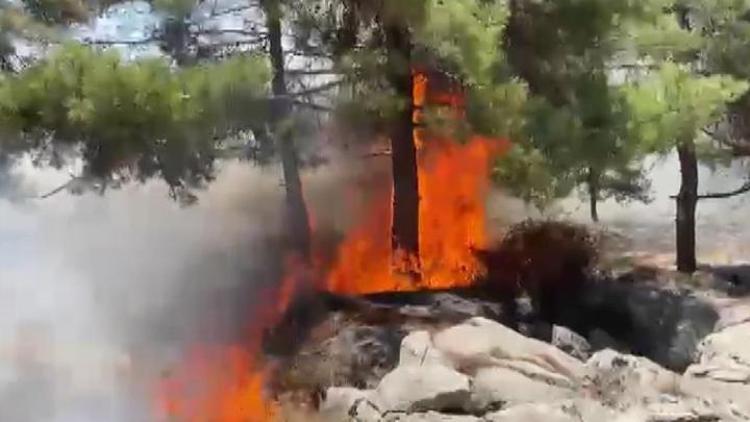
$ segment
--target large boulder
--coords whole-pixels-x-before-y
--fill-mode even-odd
[[[727,402],[733,413],[744,415],[750,420],[750,346],[750,322],[730,326],[708,336],[698,345],[698,355],[695,363],[688,368],[682,381],[681,390],[687,394],[720,402]]]
[[[426,365],[407,365],[398,367],[386,375],[381,381],[376,390],[378,401],[383,412],[392,412],[396,411],[411,412],[433,410],[439,411],[443,410],[464,409],[468,407],[470,402],[470,378],[452,368],[435,364]]]
[[[622,412],[615,418],[615,422],[631,422],[654,421],[662,422],[711,421],[736,422],[749,420],[732,413],[730,409],[718,404],[702,399],[691,397],[663,395],[655,398],[648,399],[639,405],[630,407]]]
[[[718,381],[741,384],[750,385],[750,321],[726,328],[710,335],[703,340],[698,347],[697,363],[689,367],[686,373],[691,376],[708,378]]]
[[[433,411],[421,413],[386,415],[383,419],[384,422],[485,422],[485,419],[469,415],[459,415],[443,414]]]
[[[472,403],[476,409],[487,409],[500,404],[509,405],[524,403],[545,402],[553,400],[559,400],[571,398],[576,394],[572,388],[556,385],[548,382],[543,378],[535,378],[519,371],[504,367],[486,367],[478,370],[473,378],[472,393]]]
[[[544,379],[553,384],[562,384],[568,386],[576,386],[585,379],[586,369],[582,362],[551,345],[538,340],[526,337],[507,327],[485,318],[477,317],[458,325],[446,329],[433,335],[433,345],[453,363],[454,367],[464,372],[471,373],[483,367],[499,366],[504,367],[511,366],[519,371],[532,366],[535,377]]]
[[[658,364],[674,371],[681,372],[693,362],[699,342],[713,331],[719,316],[713,304],[692,290],[654,282],[638,282],[623,280],[611,280],[589,284],[575,306],[571,306],[571,313],[575,314],[574,320],[561,322],[581,333],[590,333],[595,330],[605,332],[634,353],[647,357]],[[599,341],[588,338],[596,350]]]
[[[552,327],[551,338],[551,344],[576,358],[582,360],[587,360],[590,356],[591,350],[591,346],[588,340],[579,334],[564,326],[555,325]]]
[[[370,390],[361,390],[345,387],[332,387],[327,390],[325,398],[320,405],[319,412],[323,420],[333,422],[346,422],[352,420],[357,420],[363,422],[375,422],[381,420],[381,414],[380,407],[376,401],[375,393]]]
[[[599,422],[612,420],[615,415],[613,411],[604,407],[595,401],[587,399],[575,399],[577,400],[553,401],[542,403],[530,403],[512,406],[502,410],[485,415],[483,419],[488,422],[582,422]]]
[[[624,409],[639,405],[649,398],[659,396],[663,394],[675,394],[679,389],[680,376],[659,366],[646,358],[623,354],[610,349],[606,349],[594,354],[586,364],[592,375],[592,392],[594,397],[605,404],[615,408]]]
[[[438,365],[451,366],[450,362],[441,351],[434,347],[431,334],[427,331],[421,330],[410,333],[402,340],[399,357],[399,366],[403,366],[416,365],[421,366],[434,364]]]

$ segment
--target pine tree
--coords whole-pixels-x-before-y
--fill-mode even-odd
[[[319,41],[316,50],[335,60],[334,69],[347,75],[353,83],[353,95],[341,98],[337,115],[370,140],[376,134],[388,135],[391,143],[394,195],[392,218],[393,253],[419,259],[419,196],[414,114],[413,82],[414,72],[429,69],[433,74],[447,77],[463,87],[466,104],[466,120],[442,119],[438,110],[422,109],[426,125],[442,125],[441,129],[454,131],[458,135],[472,131],[489,135],[507,136],[519,126],[520,110],[525,99],[525,88],[509,77],[501,44],[501,36],[507,17],[505,2],[470,0],[443,1],[423,0],[410,2],[341,0],[337,2],[299,2],[298,28],[305,39]],[[414,278],[419,278],[418,268],[408,268]]]
[[[645,51],[650,52],[654,63],[663,63],[659,72],[631,92],[630,98],[636,117],[636,126],[646,130],[639,134],[653,140],[654,134],[668,149],[675,148],[679,157],[681,176],[681,188],[675,198],[677,207],[676,232],[677,269],[690,274],[697,269],[695,249],[695,217],[697,204],[700,199],[727,197],[750,190],[750,184],[731,192],[699,195],[698,164],[701,159],[715,156],[723,150],[741,148],[744,143],[741,136],[732,141],[727,137],[716,142],[717,138],[710,127],[722,126],[729,131],[732,124],[722,124],[728,111],[733,114],[742,109],[743,96],[748,87],[741,69],[727,61],[725,53],[732,47],[748,40],[742,31],[737,31],[749,10],[743,2],[717,0],[704,2],[683,1],[674,2],[661,18],[659,25],[643,28]]]

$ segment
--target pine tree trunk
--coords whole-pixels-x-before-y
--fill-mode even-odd
[[[679,193],[676,199],[676,232],[677,266],[678,271],[685,273],[694,273],[697,267],[696,256],[696,241],[695,218],[698,194],[698,168],[694,142],[690,140],[683,143],[677,147],[680,164],[681,176],[681,184]]]
[[[419,198],[417,157],[414,139],[413,106],[413,83],[410,65],[412,47],[408,28],[394,24],[386,28],[386,39],[388,50],[388,78],[397,95],[406,102],[393,121],[390,129],[393,185],[392,242],[394,254],[398,251],[403,252],[414,258],[419,259]]]
[[[303,195],[302,186],[299,170],[299,161],[292,130],[288,128],[279,128],[290,115],[290,105],[284,98],[288,93],[285,80],[285,72],[282,41],[279,0],[263,0],[261,3],[265,12],[268,34],[270,60],[273,70],[272,91],[276,98],[272,104],[272,120],[282,163],[286,197],[286,217],[288,233],[291,248],[305,260],[309,260],[310,254],[310,229],[308,213]]]
[[[589,194],[590,216],[593,222],[598,223],[599,221],[598,208],[599,190],[600,192],[599,181],[599,174],[592,168],[588,168],[588,178],[587,182]]]
[[[188,20],[188,16],[182,16],[177,18],[169,18],[164,24],[164,30],[163,49],[167,50],[167,53],[174,59],[177,66],[186,66],[194,63],[189,53],[190,33]]]

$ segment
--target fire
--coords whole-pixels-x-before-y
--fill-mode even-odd
[[[279,411],[276,404],[265,399],[264,390],[266,384],[267,372],[254,358],[261,355],[252,347],[248,348],[233,346],[231,347],[196,351],[189,356],[185,364],[177,373],[165,380],[161,387],[159,409],[161,414],[168,420],[184,422],[267,422],[275,420]]]
[[[467,286],[486,270],[474,255],[473,249],[487,246],[484,195],[489,188],[488,173],[492,158],[504,152],[508,146],[507,141],[476,136],[471,137],[464,143],[431,134],[427,135],[417,127],[413,137],[418,149],[418,171],[420,198],[419,257],[392,256],[390,235],[392,195],[388,190],[375,196],[364,219],[350,231],[340,245],[332,265],[323,278],[323,288],[336,293],[355,294],[422,289],[440,289]],[[164,381],[159,393],[159,411],[166,420],[182,422],[269,422],[281,420],[279,405],[265,397],[264,390],[270,373],[269,366],[260,359],[262,355],[260,340],[262,329],[276,325],[300,289],[314,288],[309,266],[303,261],[292,259],[286,262],[286,273],[280,284],[256,311],[250,345],[231,345],[194,352],[178,370]],[[431,88],[431,82],[425,73],[415,72],[413,97],[415,107],[414,120],[417,126],[423,121],[423,106],[437,104],[449,107],[456,119],[463,119],[463,97],[453,89]],[[420,268],[421,281],[416,285],[411,278],[396,268]]]
[[[391,210],[391,194],[376,197],[365,220],[350,232],[340,247],[334,265],[327,278],[327,288],[336,293],[356,294],[423,289],[442,289],[470,285],[484,270],[471,249],[484,247],[487,242],[484,198],[489,186],[487,177],[492,157],[501,152],[507,145],[503,142],[481,137],[473,137],[465,144],[430,139],[420,152],[419,161],[420,205],[420,257],[422,272],[422,282],[416,286],[409,277],[394,270],[392,265],[390,232]],[[400,261],[406,257],[396,257]]]
[[[412,257],[400,256],[392,257],[390,234],[391,216],[391,193],[387,192],[376,197],[361,225],[351,230],[339,249],[337,257],[326,281],[328,290],[340,293],[355,294],[422,289],[442,289],[469,285],[485,271],[471,250],[487,245],[484,195],[489,188],[488,173],[492,158],[505,151],[509,144],[503,140],[474,136],[464,143],[437,137],[428,137],[419,129],[415,129],[414,140],[418,147],[418,169],[420,197],[420,226],[419,230],[421,282],[415,285],[411,278],[395,270],[393,266],[411,268]],[[422,121],[422,107],[427,104],[441,104],[450,107],[457,118],[462,118],[463,97],[448,90],[430,93],[427,75],[417,72],[414,76],[413,98],[415,107],[414,119],[416,124]],[[393,261],[407,264],[394,266]]]
[[[184,360],[174,373],[165,378],[157,391],[157,412],[160,420],[180,422],[271,422],[279,420],[280,410],[277,403],[267,398],[266,388],[272,367],[260,359],[263,355],[260,339],[264,329],[277,323],[286,310],[304,275],[300,259],[291,258],[286,260],[287,272],[278,288],[270,290],[254,313],[253,323],[248,332],[249,343],[242,345],[227,345],[196,349]]]

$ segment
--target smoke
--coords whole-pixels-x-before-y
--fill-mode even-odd
[[[249,321],[257,293],[278,279],[279,265],[278,234],[282,229],[283,185],[278,171],[242,163],[225,164],[214,183],[201,193],[198,205],[184,209],[168,199],[165,187],[155,182],[98,195],[71,196],[64,192],[47,199],[15,202],[0,198],[0,420],[6,422],[120,421],[134,422],[151,420],[154,381],[191,343],[233,341]],[[319,224],[331,224],[346,212],[335,185],[347,170],[335,167],[320,168],[305,177],[306,195]],[[24,190],[41,191],[65,181],[68,176],[57,172],[35,170],[25,164],[21,170]]]

